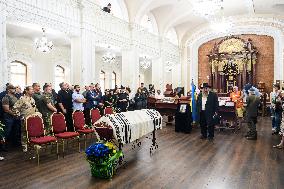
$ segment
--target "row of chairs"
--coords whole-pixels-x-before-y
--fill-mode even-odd
[[[85,148],[86,149],[87,136],[95,134],[95,130],[87,127],[85,123],[85,119],[84,115],[82,111],[75,111],[72,116],[73,120],[74,132],[67,131],[67,127],[65,117],[62,113],[53,113],[51,116],[51,123],[52,131],[53,135],[51,136],[46,135],[46,130],[45,132],[43,121],[41,117],[37,115],[33,115],[26,118],[26,128],[27,138],[28,150],[32,149],[36,150],[37,161],[39,166],[39,149],[43,146],[50,144],[56,144],[56,150],[57,158],[59,158],[58,143],[61,142],[62,148],[63,158],[65,149],[64,148],[65,140],[69,140],[78,139],[78,148],[80,153],[80,138],[82,137],[84,138]],[[99,109],[92,109],[90,112],[90,116],[93,124],[101,117]],[[113,114],[112,108],[105,108],[104,114]]]

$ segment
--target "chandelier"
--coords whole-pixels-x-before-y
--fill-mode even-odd
[[[173,68],[173,63],[168,61],[167,63],[166,61],[165,70],[167,72],[171,72]]]
[[[45,53],[51,51],[53,47],[53,45],[52,41],[48,41],[46,37],[45,30],[46,29],[42,28],[42,32],[43,32],[42,38],[38,39],[39,38],[35,39],[35,48],[39,51]]]
[[[102,57],[103,62],[106,63],[110,64],[114,63],[114,62],[116,58],[116,54],[111,51],[110,46],[108,46],[108,50],[107,51]]]
[[[143,59],[143,60],[140,61],[140,65],[142,69],[148,69],[151,65],[151,60],[145,56]]]
[[[204,18],[208,19],[212,16],[213,16],[220,11],[222,6],[223,0],[191,0],[191,2],[193,6],[193,13],[198,16],[204,17]]]

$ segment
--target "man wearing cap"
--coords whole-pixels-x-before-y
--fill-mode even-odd
[[[281,94],[280,85],[278,84],[274,84],[273,87],[273,92],[271,94],[271,106],[272,124],[272,134],[276,134],[280,131],[280,127],[282,116],[282,111],[278,111],[281,110],[281,105],[282,101],[281,98]]]
[[[256,96],[255,94],[255,90],[252,88],[248,90],[249,94],[249,95],[246,100],[246,117],[248,125],[248,131],[246,135],[246,138],[249,140],[255,140],[257,139],[257,135],[256,126],[257,121],[258,107],[260,104],[260,97]]]
[[[199,122],[201,129],[201,139],[206,139],[213,140],[214,136],[214,118],[217,114],[218,106],[218,99],[216,93],[210,91],[210,86],[206,83],[202,83],[201,88],[202,92],[198,95],[197,100],[197,120],[199,120]]]
[[[4,112],[3,119],[4,117],[5,131],[5,137],[7,142],[11,142],[15,144],[13,145],[20,146],[21,146],[21,125],[20,121],[16,116],[12,110],[12,109],[14,105],[17,101],[18,100],[15,95],[16,89],[13,85],[8,85],[6,89],[7,93],[3,98],[2,101],[2,107]],[[6,146],[7,148],[7,143]]]

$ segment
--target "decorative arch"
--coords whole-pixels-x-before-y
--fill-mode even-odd
[[[274,21],[276,25],[272,26],[273,21],[269,19],[265,20],[265,19],[260,20],[263,22],[258,21],[256,17],[255,22],[249,21],[251,22],[245,23],[245,18],[240,18],[241,21],[243,21],[243,24],[236,25],[230,35],[254,34],[259,35],[266,35],[272,37],[274,40],[274,80],[280,79],[281,81],[284,77],[283,66],[283,41],[282,37],[284,32],[278,27],[276,27],[277,21]],[[188,85],[192,79],[196,82],[198,81],[198,50],[200,46],[204,43],[214,39],[219,38],[225,37],[229,34],[219,33],[217,34],[213,31],[208,29],[208,26],[197,31],[193,34],[186,41],[187,47],[188,67],[187,72],[189,72],[189,76],[187,80]],[[238,24],[237,18],[234,23]]]

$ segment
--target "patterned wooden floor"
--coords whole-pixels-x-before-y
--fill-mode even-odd
[[[150,139],[143,139],[141,147],[135,150],[131,150],[131,144],[125,147],[126,164],[120,168],[112,180],[102,180],[91,177],[88,164],[85,160],[84,153],[77,153],[76,148],[70,149],[65,158],[56,159],[56,156],[47,152],[42,155],[40,166],[38,168],[35,160],[27,160],[22,152],[16,151],[5,154],[6,160],[0,163],[0,188],[14,189],[19,188],[35,188],[39,189],[48,188],[95,188],[99,189],[108,188],[132,188],[155,189],[159,188],[180,189],[197,189],[201,188],[224,189],[284,189],[284,150],[280,150],[272,149],[272,145],[279,143],[279,137],[271,135],[271,122],[269,118],[259,119],[258,130],[258,141],[248,141],[243,137],[244,131],[243,129],[237,133],[225,132],[216,132],[216,137],[214,142],[204,141],[199,139],[199,130],[195,128],[193,134],[174,133],[174,126],[168,125],[158,132],[158,137],[159,149],[151,158],[149,154]]]

